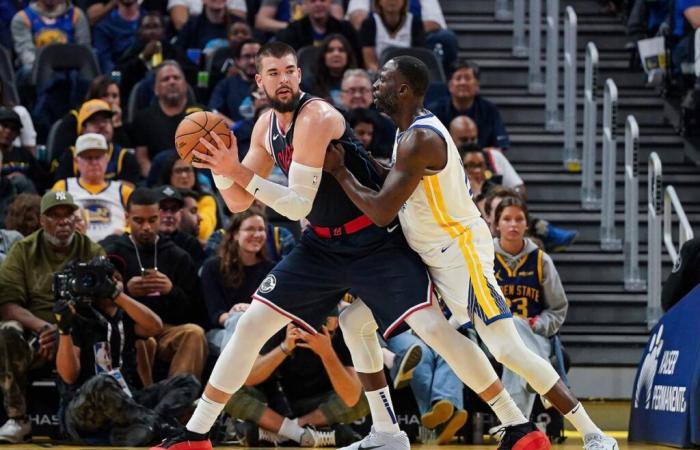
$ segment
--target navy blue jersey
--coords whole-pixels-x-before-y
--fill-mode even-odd
[[[496,253],[495,264],[494,268],[497,280],[513,314],[526,318],[535,317],[543,311],[544,293],[542,283],[543,271],[542,250],[537,249],[522,257],[515,268],[511,269],[500,254]]]
[[[328,174],[323,174],[321,182],[312,209],[307,218],[313,226],[330,227],[338,227],[358,217],[363,214],[348,197],[334,178]],[[270,124],[267,139],[268,146],[276,163],[287,176],[294,152],[293,139],[295,120],[301,109],[310,102],[316,100],[325,100],[303,93],[294,112],[292,122],[288,130],[284,130],[279,126],[274,110],[270,116]],[[345,163],[349,171],[365,186],[379,191],[381,180],[370,161],[367,153],[360,142],[355,138],[352,130],[346,121],[345,130],[341,138],[332,142],[341,144],[345,151]]]

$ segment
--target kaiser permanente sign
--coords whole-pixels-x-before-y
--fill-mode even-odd
[[[629,432],[629,441],[641,441],[683,447],[690,447],[700,444],[700,285],[697,286],[661,318],[653,330],[638,370],[634,386]]]

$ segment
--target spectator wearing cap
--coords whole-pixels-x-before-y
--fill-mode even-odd
[[[113,111],[108,102],[101,99],[94,99],[84,102],[77,114],[78,133],[75,138],[84,133],[96,133],[101,135],[105,138],[108,148],[107,166],[105,172],[105,180],[122,180],[134,184],[140,182],[140,169],[132,148],[128,148],[123,144],[127,139],[122,135],[117,143],[113,118]],[[79,168],[75,160],[76,150],[75,146],[71,144],[67,151],[63,151],[52,163],[52,168],[54,172],[54,181],[79,176]]]
[[[429,105],[428,109],[447,127],[456,116],[465,115],[474,120],[479,131],[478,144],[480,148],[493,147],[499,148],[504,150],[510,148],[510,140],[496,105],[479,95],[480,84],[479,80],[480,74],[479,68],[473,61],[462,60],[457,62],[448,82],[449,97],[442,98]]]
[[[53,171],[64,152],[74,145],[76,139],[81,133],[83,127],[78,120],[80,108],[89,100],[98,99],[106,101],[110,105],[112,113],[113,135],[113,141],[129,148],[128,136],[122,122],[121,105],[121,94],[122,90],[119,84],[112,80],[111,75],[99,75],[91,81],[83,103],[70,110],[53,124],[54,128],[52,139],[46,142]]]
[[[226,77],[237,73],[237,68],[235,64],[236,55],[242,42],[253,38],[253,31],[248,23],[241,21],[234,21],[228,25],[227,33],[228,47],[226,51],[216,51],[212,57],[210,77],[210,86],[215,86],[221,80]]]
[[[146,188],[137,188],[127,202],[127,223],[131,232],[103,243],[108,254],[124,260],[124,281],[126,293],[155,312],[163,322],[163,331],[155,337],[156,343],[155,359],[167,364],[169,376],[185,373],[201,378],[208,351],[207,343],[204,331],[198,323],[204,323],[204,306],[201,300],[197,268],[189,255],[170,240],[159,237],[160,222],[159,193]]]
[[[15,243],[0,268],[0,354],[13,364],[2,364],[2,379],[7,381],[0,384],[4,399],[5,411],[9,420],[0,428],[0,441],[14,443],[24,442],[31,436],[31,426],[28,419],[24,392],[28,369],[52,362],[55,356],[56,332],[55,319],[51,311],[55,302],[52,290],[53,279],[52,274],[62,270],[68,262],[75,260],[86,261],[104,254],[104,250],[86,236],[76,232],[73,217],[74,210],[78,207],[69,192],[56,191],[45,194],[41,200],[40,213],[41,229]]]
[[[183,211],[185,208],[185,202],[179,190],[169,185],[165,185],[158,188],[157,190],[160,195],[159,203],[160,215],[160,224],[159,231],[161,236],[168,238],[191,256],[197,267],[201,266],[204,259],[204,251],[197,238],[197,234],[190,233],[182,230],[183,218]],[[191,226],[189,211],[188,211],[184,213],[186,218],[187,228]],[[195,232],[198,231],[198,222],[195,222]],[[196,200],[194,206],[196,212]]]
[[[109,160],[109,148],[103,135],[95,133],[86,133],[77,138],[75,148],[75,163],[78,168],[79,176],[57,181],[51,189],[55,191],[66,191],[72,194],[77,204],[85,210],[88,216],[87,235],[93,240],[98,242],[110,235],[123,233],[126,222],[125,217],[125,211],[126,203],[133,190],[133,186],[129,183],[118,180],[106,180],[105,175]]]
[[[12,108],[0,107],[0,176],[11,181],[18,192],[36,192],[46,188],[46,170],[41,166],[32,153],[25,148],[15,146],[14,142],[19,135],[22,125],[20,117]]]
[[[179,31],[174,44],[183,50],[196,49],[202,51],[202,54],[211,54],[218,48],[224,47],[228,46],[227,35],[227,25],[232,20],[241,20],[236,17],[228,16],[226,8],[226,0],[202,0],[202,13],[188,18],[186,22]],[[201,61],[195,61],[195,64],[200,65]]]

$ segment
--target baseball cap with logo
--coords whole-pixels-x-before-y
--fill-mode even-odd
[[[42,198],[40,204],[40,212],[42,215],[52,208],[59,206],[68,206],[74,210],[78,208],[78,205],[76,205],[71,194],[67,192],[63,191],[50,191],[45,194]]]
[[[181,194],[179,190],[169,185],[164,185],[157,189],[157,191],[159,194],[159,204],[167,200],[171,200],[175,201],[181,205],[179,206],[184,206],[184,201]]]
[[[12,123],[18,130],[22,128],[21,120],[19,116],[13,109],[5,107],[0,107],[0,123]]]
[[[105,138],[103,135],[96,133],[88,133],[81,135],[77,138],[75,146],[75,154],[76,156],[85,151],[90,150],[101,150],[107,152],[108,150],[108,146]]]
[[[97,113],[106,113],[110,116],[112,116],[113,112],[110,105],[106,101],[99,99],[87,100],[89,101],[84,102],[80,108],[78,115],[78,123],[80,127],[84,127],[84,122]]]

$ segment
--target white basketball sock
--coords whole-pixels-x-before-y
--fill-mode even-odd
[[[372,391],[366,391],[366,395],[370,407],[373,424],[375,430],[381,432],[388,432],[392,433],[400,431],[393,406],[388,387],[386,386],[378,390]]]
[[[285,417],[281,426],[278,432],[278,434],[286,438],[294,441],[298,443],[301,441],[301,437],[305,429],[298,425],[298,419],[291,420]]]
[[[213,424],[223,409],[226,404],[215,402],[210,399],[204,394],[203,394],[192,416],[187,424],[187,430],[193,432],[203,434],[208,433]]]
[[[502,425],[509,426],[522,424],[527,422],[527,420],[523,414],[518,408],[508,392],[504,389],[492,399],[487,402],[498,418]]]
[[[564,415],[571,423],[584,437],[589,434],[603,434],[603,433],[590,418],[581,403],[579,402],[572,410]]]

